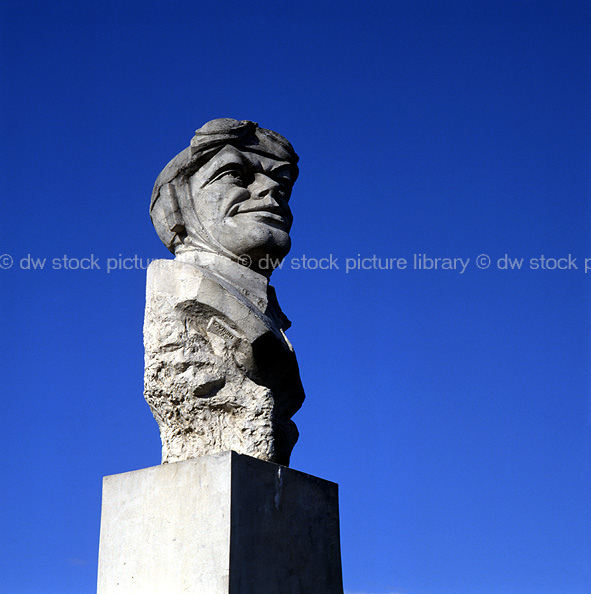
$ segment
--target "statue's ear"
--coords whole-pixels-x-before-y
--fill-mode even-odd
[[[176,188],[173,184],[169,183],[161,187],[160,191],[163,209],[169,231],[177,235],[185,234],[186,233],[181,212],[180,210]]]
[[[179,244],[183,243],[186,236],[186,231],[182,215],[179,204],[178,192],[183,192],[184,188],[177,188],[173,184],[169,183],[159,187],[151,208],[150,213],[151,219],[160,238],[166,247],[174,254]]]

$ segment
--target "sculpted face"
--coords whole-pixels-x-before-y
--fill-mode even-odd
[[[193,211],[207,233],[225,248],[237,256],[249,256],[254,270],[269,270],[269,259],[280,261],[289,251],[291,244],[289,234],[293,219],[288,203],[294,181],[292,168],[288,162],[246,151],[241,151],[229,144],[194,174],[189,179]],[[190,224],[187,230],[191,234],[190,221],[185,222]],[[264,258],[265,264],[257,266]]]

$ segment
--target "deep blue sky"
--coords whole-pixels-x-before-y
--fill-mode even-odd
[[[106,271],[108,257],[169,258],[150,224],[148,209],[153,181],[167,161],[187,146],[195,129],[216,116],[250,119],[286,135],[301,156],[301,172],[292,201],[295,218],[292,253],[273,278],[281,304],[294,323],[289,335],[297,351],[308,400],[295,418],[302,435],[292,457],[292,467],[339,483],[344,581],[348,592],[375,594],[580,594],[591,591],[591,529],[590,282],[583,261],[591,256],[590,195],[591,5],[580,1],[339,2],[39,2],[0,1],[0,194],[0,253],[12,256],[13,267],[0,271],[0,356],[3,411],[0,492],[0,592],[7,594],[90,594],[95,591],[102,476],[159,464],[159,431],[142,397],[144,270]],[[407,258],[407,270],[345,271],[345,260],[360,257]],[[471,260],[464,272],[411,269],[413,254]],[[291,258],[330,256],[337,259],[340,270],[293,270]],[[530,258],[575,257],[578,270],[530,270]],[[97,257],[101,270],[55,270],[52,260]],[[522,270],[498,270],[498,259],[525,258]],[[46,259],[44,270],[24,270],[20,262],[28,257]],[[474,259],[489,254],[492,266],[478,270]]]

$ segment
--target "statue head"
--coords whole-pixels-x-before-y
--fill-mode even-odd
[[[253,122],[223,118],[210,121],[196,132],[189,147],[172,159],[157,178],[152,195],[150,212],[152,221],[160,238],[170,251],[175,254],[190,250],[202,250],[217,253],[250,266],[254,270],[269,274],[289,252],[292,217],[288,203],[293,185],[298,175],[297,156],[289,142],[279,134],[259,127]]]

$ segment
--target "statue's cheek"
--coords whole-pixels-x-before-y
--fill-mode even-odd
[[[239,186],[232,186],[230,190],[227,193],[224,198],[227,202],[232,204],[245,201],[250,198],[250,192],[246,188]]]

